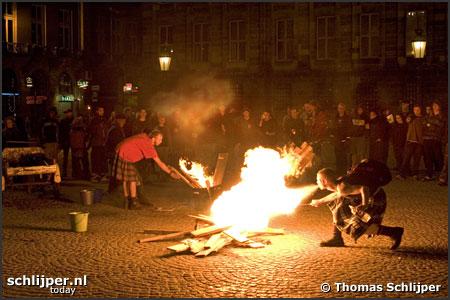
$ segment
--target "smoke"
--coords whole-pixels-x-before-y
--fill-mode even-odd
[[[190,75],[181,79],[173,91],[169,92],[156,94],[151,100],[154,105],[154,110],[167,116],[175,114],[183,127],[188,126],[198,133],[200,133],[205,129],[206,123],[217,111],[220,105],[227,105],[233,102],[233,93],[230,82],[226,80],[216,79],[211,75],[205,76]]]

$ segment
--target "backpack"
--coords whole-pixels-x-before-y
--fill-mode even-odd
[[[376,160],[365,159],[353,168],[345,177],[346,182],[352,185],[362,185],[374,188],[378,188],[387,185],[392,180],[392,176],[390,171],[386,164],[380,162]]]

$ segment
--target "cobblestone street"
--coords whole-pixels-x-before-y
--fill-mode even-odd
[[[385,237],[361,238],[356,245],[345,236],[347,248],[320,248],[317,243],[331,236],[331,215],[327,208],[298,207],[296,214],[272,219],[271,227],[286,229],[286,235],[270,237],[272,244],[262,249],[252,249],[228,247],[206,258],[197,258],[189,254],[170,255],[166,247],[178,243],[173,241],[138,244],[137,240],[151,235],[142,233],[144,229],[181,231],[193,229],[194,221],[186,215],[191,213],[208,212],[208,202],[192,196],[192,191],[180,182],[154,184],[146,186],[146,196],[156,205],[174,211],[156,211],[145,205],[141,211],[124,211],[118,198],[106,195],[102,202],[86,208],[76,203],[58,201],[44,197],[30,196],[21,192],[4,194],[3,207],[3,297],[55,297],[48,288],[13,286],[6,285],[7,278],[36,275],[71,278],[87,275],[87,286],[77,286],[74,296],[79,297],[438,297],[448,297],[448,213],[447,190],[433,183],[394,180],[387,188],[388,204],[384,224],[405,227],[403,242],[397,251],[389,251],[390,241]],[[337,292],[335,282],[350,284],[380,284],[410,282],[441,285],[439,292],[419,294],[411,292]],[[68,214],[73,211],[89,211],[89,227],[86,233],[71,233]],[[74,181],[62,187],[63,195],[78,202],[80,186]],[[331,285],[330,293],[321,293],[320,286],[325,282]]]

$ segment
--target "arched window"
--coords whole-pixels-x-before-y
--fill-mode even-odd
[[[73,86],[71,77],[66,73],[62,73],[60,77],[59,84],[59,93],[62,95],[66,95],[73,94]]]

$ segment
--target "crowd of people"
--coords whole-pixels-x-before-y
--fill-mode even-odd
[[[334,147],[336,174],[341,175],[367,157],[387,164],[390,144],[392,145],[398,179],[404,179],[411,176],[418,180],[428,181],[438,179],[438,184],[447,185],[447,116],[443,113],[440,101],[434,101],[424,110],[420,105],[412,105],[406,101],[401,102],[398,108],[374,109],[367,111],[361,104],[350,110],[344,103],[338,103],[335,111],[323,110],[313,100],[300,107],[288,107],[285,116],[277,121],[268,109],[259,114],[245,107],[240,112],[230,106],[218,105],[216,112],[205,124],[200,124],[198,119],[186,120],[182,109],[174,109],[173,114],[167,115],[141,108],[134,112],[131,108],[127,107],[121,112],[112,112],[107,118],[104,107],[98,106],[88,114],[78,114],[76,117],[71,109],[64,111],[64,117],[59,121],[56,108],[50,108],[47,115],[41,122],[38,139],[48,157],[56,159],[62,150],[63,159],[61,167],[63,178],[67,178],[68,172],[69,152],[72,157],[72,177],[95,181],[107,181],[116,152],[116,146],[124,139],[144,132],[148,134],[156,129],[165,137],[157,148],[159,156],[170,163],[177,164],[178,158],[191,152],[201,145],[206,144],[214,145],[214,152],[229,152],[236,157],[242,157],[246,150],[255,146],[277,147],[292,143],[299,145],[303,142],[311,143],[316,155],[316,163],[320,165],[324,142],[331,142]],[[3,133],[3,146],[8,146],[8,142],[33,138],[29,132],[24,132],[16,127],[13,118],[5,118]],[[420,176],[419,168],[422,158],[426,169],[424,176]]]

